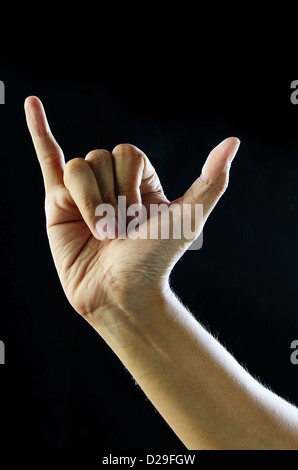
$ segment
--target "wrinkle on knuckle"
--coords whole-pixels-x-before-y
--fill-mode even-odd
[[[217,187],[217,189],[219,193],[220,196],[222,196],[226,191],[228,187],[228,182],[224,184]]]
[[[128,193],[136,191],[139,189],[139,173],[134,171],[130,176],[130,178],[121,178],[120,181],[116,181],[115,184],[116,193],[122,195],[119,193]]]
[[[46,154],[42,159],[42,165],[44,166],[48,166],[55,165],[60,162],[63,155],[62,152],[58,151],[54,151],[56,152]]]
[[[217,192],[218,192],[219,196],[223,195],[227,189],[229,183],[227,179],[222,183],[223,182],[213,182],[205,177],[202,173],[199,178],[200,181],[207,187],[209,187],[213,189]]]
[[[142,183],[147,184],[152,184],[153,180],[155,183],[155,179],[159,184],[159,179],[157,175],[155,170],[153,168],[153,170],[152,174],[148,177],[142,180]]]
[[[93,197],[88,197],[84,202],[84,207],[85,211],[94,213],[95,215],[95,209],[99,204],[99,200]]]
[[[123,188],[117,190],[117,196],[123,196],[127,197],[131,192],[131,188],[125,188],[121,187]]]
[[[103,191],[105,192],[101,192],[101,195],[104,202],[108,204],[115,205],[117,204],[117,200],[115,194],[111,192],[107,191]]]
[[[215,186],[215,184],[204,176],[203,173],[202,173],[199,178],[199,181],[208,186],[213,187]]]

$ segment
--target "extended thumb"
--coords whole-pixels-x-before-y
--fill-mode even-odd
[[[211,151],[202,169],[201,175],[192,185],[183,197],[183,203],[198,204],[203,204],[203,211],[206,218],[228,186],[230,166],[236,154],[240,144],[240,139],[233,137],[231,137],[224,140]]]

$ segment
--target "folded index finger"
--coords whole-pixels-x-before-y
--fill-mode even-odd
[[[47,193],[57,185],[63,184],[63,171],[65,164],[63,152],[53,136],[49,127],[44,109],[41,101],[36,96],[30,96],[25,101],[25,110],[27,123],[41,167],[45,185],[46,193]]]

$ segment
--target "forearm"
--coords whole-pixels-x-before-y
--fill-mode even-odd
[[[172,292],[165,296],[157,297],[150,306],[141,308],[133,304],[99,311],[88,319],[130,372],[156,408],[186,446],[191,449],[298,449],[298,410],[265,388],[249,375],[225,349],[209,334],[181,304]]]

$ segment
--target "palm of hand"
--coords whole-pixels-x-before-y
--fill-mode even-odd
[[[111,302],[125,302],[127,297],[132,293],[147,286],[152,290],[162,288],[162,276],[166,274],[165,267],[169,265],[170,259],[166,263],[162,256],[164,249],[164,240],[135,239],[133,240],[128,237],[124,239],[113,239],[99,240],[94,237],[66,188],[62,186],[54,192],[54,196],[48,196],[46,205],[48,232],[52,252],[63,288],[67,297],[71,304],[80,314],[90,317],[93,312]],[[162,197],[148,197],[145,205],[161,203]]]

